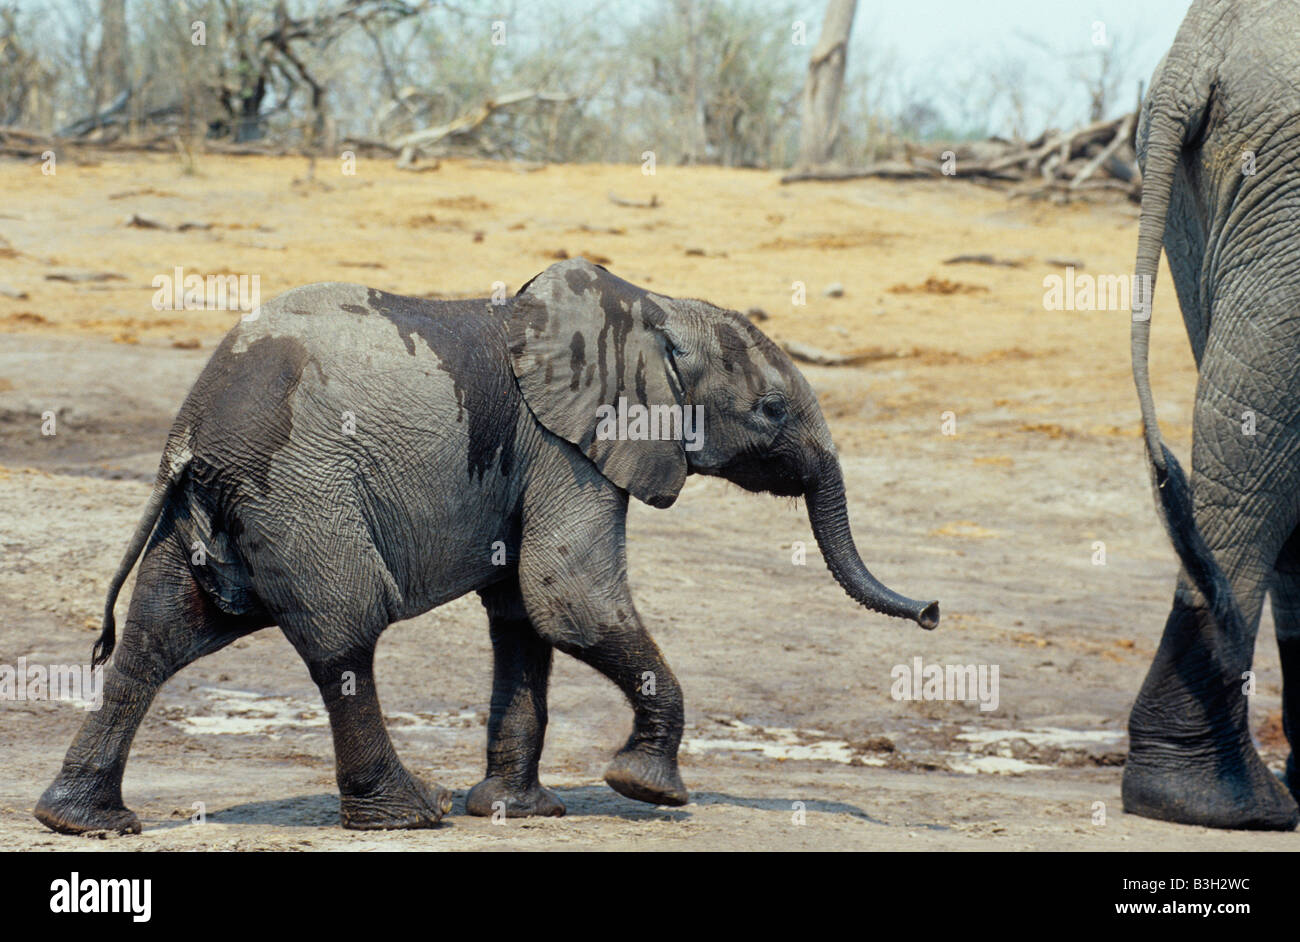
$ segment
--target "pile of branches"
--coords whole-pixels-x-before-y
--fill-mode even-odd
[[[188,149],[190,139],[203,134],[205,150],[233,154],[281,154],[290,152],[289,139],[298,132],[302,150],[310,151],[333,145],[325,106],[326,84],[309,63],[321,61],[332,45],[352,29],[378,30],[421,15],[431,8],[434,0],[337,0],[332,7],[298,18],[291,16],[284,2],[243,8],[237,3],[224,4],[224,16],[211,18],[212,74],[194,76],[187,87],[166,89],[161,102],[157,87],[121,88],[109,104],[47,133],[16,125],[18,109],[7,108],[8,123],[0,116],[0,155],[30,157],[61,147],[132,150]],[[269,133],[273,116],[282,124],[275,138]],[[5,45],[0,35],[0,53],[12,55]],[[13,96],[0,94],[0,103]]]
[[[61,153],[66,148],[127,152],[168,152],[187,149],[186,136],[182,133],[181,110],[178,105],[148,111],[138,119],[129,120],[120,113],[91,115],[51,134],[9,125],[0,125],[0,156],[23,158],[40,158],[47,152]],[[210,152],[250,155],[281,155],[289,152],[287,147],[270,144],[239,144],[217,139],[203,141],[203,148]]]
[[[419,169],[416,165],[420,157],[445,153],[447,147],[455,143],[466,144],[472,141],[479,150],[490,153],[500,149],[485,135],[487,121],[499,112],[529,103],[538,102],[555,104],[572,101],[573,96],[536,90],[525,90],[497,96],[447,122],[385,139],[349,136],[342,142],[346,146],[396,157],[398,169]]]
[[[47,151],[55,151],[65,145],[115,150],[166,150],[172,147],[171,139],[176,135],[182,112],[180,105],[169,105],[133,115],[129,113],[128,107],[134,91],[128,87],[103,109],[57,129],[51,134],[31,130],[12,125],[0,125],[0,155],[16,157],[37,157]]]
[[[997,138],[942,148],[938,155],[909,148],[901,157],[851,169],[815,169],[791,173],[782,178],[782,184],[814,180],[843,180],[873,177],[901,179],[953,176],[1007,189],[1010,196],[1063,201],[1094,193],[1119,193],[1140,204],[1141,178],[1134,148],[1136,113],[1130,113],[1117,119],[1096,122],[1068,132],[1048,131],[1031,141],[1013,141]]]
[[[130,95],[129,89],[100,113],[81,119],[50,134],[0,124],[0,155],[29,158],[68,145],[97,149],[146,151],[169,150],[179,145],[181,108],[173,106],[154,110],[134,121],[128,121],[125,108]],[[448,122],[386,139],[348,135],[341,143],[345,147],[395,157],[399,169],[416,169],[418,158],[445,153],[448,146],[472,142],[481,150],[494,150],[491,141],[482,138],[489,118],[498,113],[530,102],[559,103],[571,101],[573,96],[534,90],[524,90],[494,97]],[[281,155],[291,151],[288,147],[271,141],[242,143],[210,138],[203,142],[204,149],[210,152],[239,155]],[[135,133],[128,137],[123,133],[133,124]]]

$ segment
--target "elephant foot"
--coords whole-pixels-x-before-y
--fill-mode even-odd
[[[632,799],[657,805],[674,806],[685,805],[689,799],[689,794],[679,774],[675,758],[658,756],[635,750],[624,750],[616,755],[604,775],[605,782],[617,792]]]
[[[536,782],[525,790],[514,789],[501,777],[489,776],[472,788],[466,797],[466,809],[469,814],[482,817],[492,816],[498,809],[498,803],[503,803],[506,817],[513,818],[535,816],[561,817],[566,813],[566,807],[556,795]]]
[[[1282,781],[1287,787],[1294,800],[1300,803],[1300,769],[1297,769],[1295,754],[1293,751],[1288,756]]]
[[[403,775],[397,782],[364,794],[341,794],[340,813],[343,828],[364,830],[414,829],[435,827],[452,806],[451,792],[436,785],[431,787],[403,770]]]
[[[98,796],[91,790],[57,780],[42,795],[33,811],[35,817],[48,828],[60,833],[76,835],[94,832],[114,832],[120,834],[140,834],[142,827],[137,815],[122,804],[120,797]]]
[[[1130,749],[1122,780],[1123,807],[1126,812],[1159,820],[1224,829],[1265,830],[1294,830],[1300,821],[1300,809],[1285,785],[1267,769],[1250,743],[1227,754],[1195,753],[1180,761],[1179,756],[1164,743],[1157,753],[1139,739]],[[1294,768],[1289,761],[1288,773]]]

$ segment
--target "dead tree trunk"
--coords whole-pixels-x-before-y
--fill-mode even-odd
[[[128,89],[130,82],[128,63],[128,36],[125,0],[100,0],[99,8],[100,14],[101,38],[96,61],[97,83],[95,91],[94,111],[98,111],[105,102],[111,102]]]
[[[797,166],[805,169],[823,165],[829,160],[839,130],[838,117],[847,57],[847,47],[858,0],[828,0],[820,35],[810,59],[801,112],[800,145]]]
[[[705,160],[705,140],[703,110],[701,98],[699,56],[699,25],[695,0],[678,0],[678,13],[686,25],[689,45],[688,53],[689,71],[687,93],[690,99],[687,138],[688,153],[685,162],[689,164],[698,164]]]

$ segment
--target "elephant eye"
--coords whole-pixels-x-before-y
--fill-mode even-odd
[[[787,407],[785,401],[780,398],[771,398],[762,401],[760,408],[764,415],[770,420],[774,422],[779,422],[784,420],[787,414]]]

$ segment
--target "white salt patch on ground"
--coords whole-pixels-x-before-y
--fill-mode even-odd
[[[761,753],[766,758],[802,761],[828,761],[848,765],[855,757],[854,749],[845,741],[831,738],[816,730],[754,726],[738,720],[727,720],[722,722],[728,729],[730,737],[711,737],[705,734],[684,737],[681,747],[684,752],[698,754],[724,751]],[[865,765],[882,766],[886,762],[878,757],[858,755],[858,760]]]
[[[1005,744],[1004,749],[1013,741],[1022,740],[1033,746],[1048,746],[1060,748],[1076,748],[1089,746],[1118,744],[1125,735],[1119,730],[1081,730],[1056,727],[1034,727],[1027,730],[978,730],[968,727],[956,739],[978,746]],[[1006,755],[965,755],[950,753],[945,759],[953,771],[965,774],[989,773],[1018,775],[1026,772],[1052,770],[1052,766],[1034,763]]]
[[[989,773],[994,774],[1022,774],[1026,772],[1051,770],[1052,767],[1009,757],[993,756],[974,756],[967,758],[949,760],[948,764],[952,771],[967,774]]]
[[[268,696],[247,691],[218,688],[200,688],[197,692],[208,702],[209,715],[185,716],[174,723],[189,732],[200,734],[262,734],[289,727],[319,727],[328,725],[328,718],[323,708],[282,697]]]
[[[1093,744],[1106,744],[1117,743],[1122,740],[1124,733],[1116,730],[1078,730],[1055,727],[1037,727],[1027,730],[984,730],[976,731],[970,729],[954,737],[963,741],[982,744],[1022,739],[1032,745],[1064,747]]]
[[[204,687],[197,691],[207,702],[207,715],[187,716],[171,722],[188,732],[198,734],[272,734],[279,729],[328,727],[328,715],[323,707],[285,697],[263,695],[254,692],[220,688]],[[472,711],[423,714],[397,712],[385,714],[386,725],[406,731],[429,729],[445,730],[472,726],[477,724],[477,714]]]

